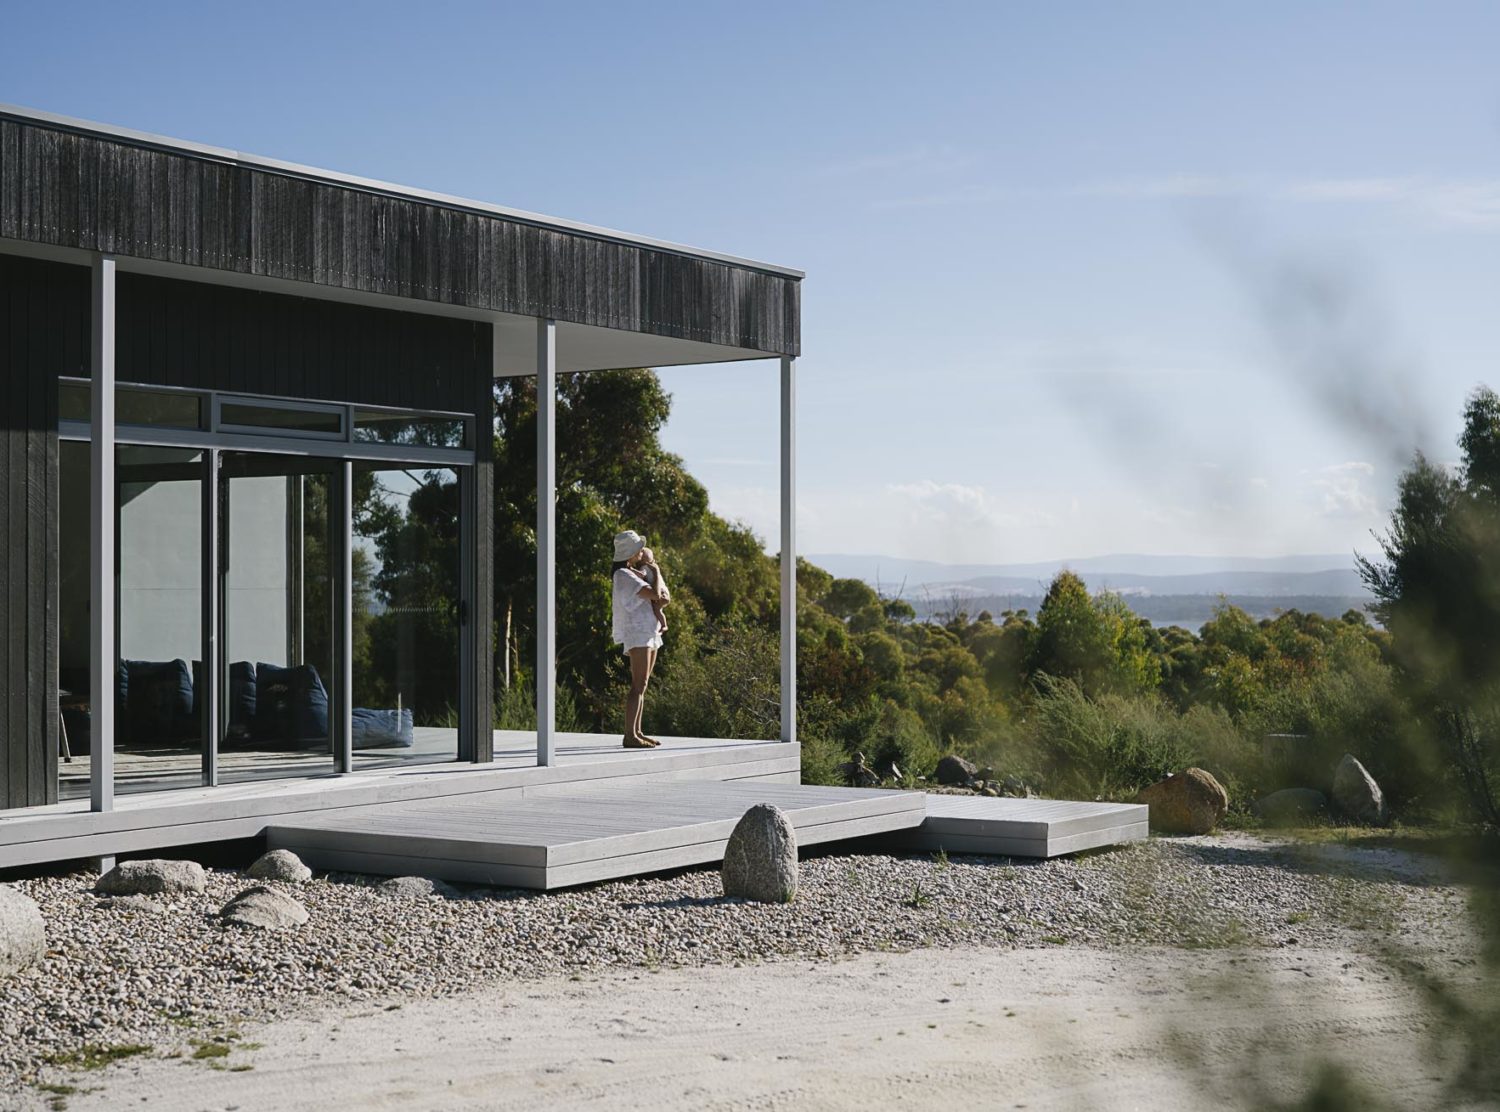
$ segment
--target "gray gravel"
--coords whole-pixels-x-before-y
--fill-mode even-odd
[[[460,889],[458,898],[404,898],[380,891],[377,878],[322,877],[283,889],[306,906],[311,920],[299,928],[274,934],[224,928],[217,919],[220,906],[251,882],[241,872],[209,869],[205,893],[111,900],[94,895],[92,875],[55,876],[17,882],[43,909],[50,948],[44,961],[5,983],[0,998],[0,1094],[60,1073],[54,1063],[83,1049],[141,1045],[169,1054],[247,1020],[272,1018],[309,1004],[341,999],[374,1003],[451,994],[500,979],[577,975],[604,967],[727,964],[786,958],[829,959],[856,952],[956,945],[1033,946],[1064,945],[1296,946],[1336,942],[1359,930],[1419,934],[1430,949],[1435,931],[1453,931],[1453,948],[1463,948],[1464,896],[1403,859],[1279,846],[1246,836],[1151,841],[1108,853],[1042,862],[876,855],[805,857],[795,904],[771,905],[723,900],[716,868],[545,894],[499,889]]]

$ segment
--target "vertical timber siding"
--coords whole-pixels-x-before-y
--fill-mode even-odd
[[[117,373],[119,381],[469,413],[475,412],[478,383],[488,395],[492,375],[491,328],[487,323],[389,310],[127,273],[118,276]]]
[[[0,462],[0,808],[56,802],[59,741],[57,592],[58,586],[57,375],[88,375],[88,270],[0,255]]]
[[[154,146],[19,118],[0,117],[0,237],[427,301],[634,331],[786,355],[800,355],[800,280],[787,274],[468,208],[252,166],[228,158]]]

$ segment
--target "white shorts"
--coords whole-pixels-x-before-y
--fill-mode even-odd
[[[659,649],[663,645],[663,640],[659,632],[646,640],[640,641],[633,639],[622,646],[624,652],[628,654],[632,649],[641,648]]]

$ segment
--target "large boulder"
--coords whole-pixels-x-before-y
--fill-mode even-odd
[[[784,813],[772,804],[757,804],[746,811],[734,829],[726,846],[722,872],[724,894],[728,897],[738,897],[762,902],[785,903],[795,899],[799,876],[797,841],[794,828]]]
[[[967,786],[977,778],[978,768],[974,763],[954,754],[950,754],[940,759],[935,770],[935,778],[939,784],[951,786]]]
[[[0,981],[40,960],[45,952],[45,931],[44,922],[37,904],[23,893],[9,886],[0,885]]]
[[[1387,820],[1387,811],[1382,790],[1362,764],[1352,754],[1345,754],[1336,768],[1333,784],[1333,806],[1338,813],[1349,820],[1366,825],[1381,825]]]
[[[309,913],[301,903],[281,891],[262,885],[256,885],[242,891],[225,904],[220,913],[221,920],[227,924],[267,930],[291,930],[309,921]]]
[[[173,894],[202,894],[206,887],[206,875],[201,865],[194,861],[154,859],[123,861],[100,877],[94,889],[98,894],[111,896]]]
[[[247,875],[257,879],[280,881],[299,884],[311,879],[312,872],[294,852],[284,849],[277,849],[265,853],[246,869]]]
[[[1187,834],[1204,834],[1210,832],[1226,814],[1229,802],[1227,792],[1210,773],[1195,767],[1172,775],[1142,790],[1136,797],[1136,802],[1149,805],[1149,827],[1163,832]]]
[[[1272,793],[1252,803],[1252,811],[1266,823],[1273,826],[1293,825],[1313,820],[1327,812],[1327,799],[1321,791],[1304,788],[1288,788]]]

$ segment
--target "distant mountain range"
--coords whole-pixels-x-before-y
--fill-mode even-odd
[[[1352,555],[1302,555],[1270,558],[1170,556],[1127,554],[1013,565],[954,565],[873,555],[821,554],[806,558],[839,578],[859,578],[877,587],[884,595],[904,597],[924,618],[964,610],[1037,609],[1051,579],[1063,568],[1076,572],[1093,592],[1111,590],[1120,593],[1137,613],[1159,624],[1199,624],[1208,618],[1221,597],[1260,618],[1293,608],[1335,616],[1351,608],[1364,609],[1372,600],[1355,569]]]

